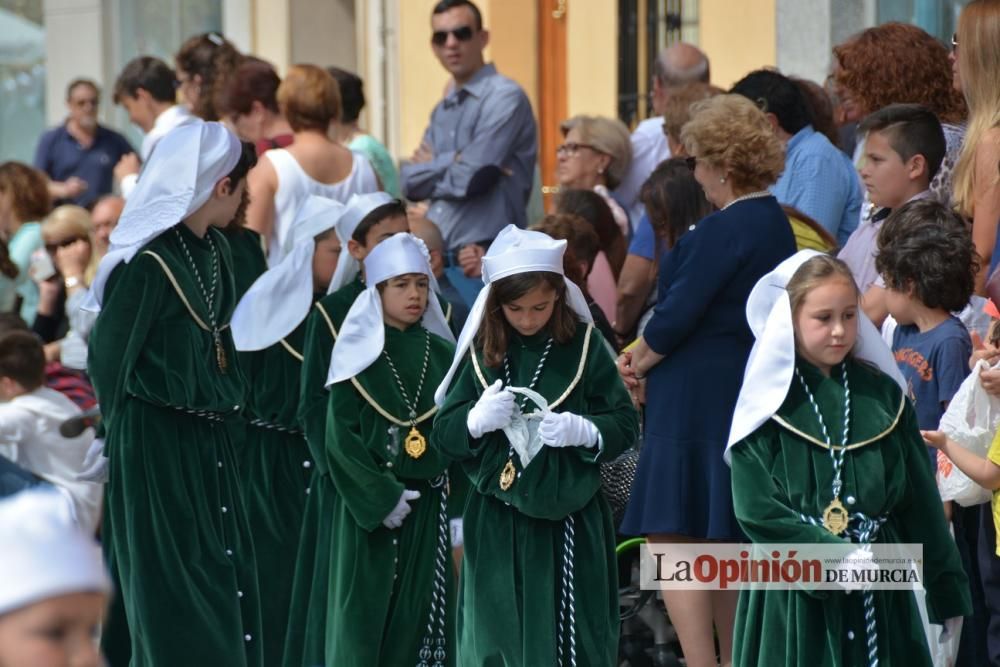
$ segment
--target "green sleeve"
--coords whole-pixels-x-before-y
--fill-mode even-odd
[[[783,468],[775,466],[775,457],[780,450],[781,444],[778,427],[769,421],[731,449],[731,479],[735,516],[746,535],[753,543],[817,543],[844,544],[848,542],[823,528],[802,520],[799,510],[793,507],[784,489],[787,483],[779,478],[776,472]]]
[[[326,432],[325,456],[335,488],[357,523],[368,532],[376,529],[395,507],[403,491],[404,487],[391,472],[378,464],[370,452],[360,427],[361,399],[351,382],[341,382],[330,387]]]
[[[941,623],[948,618],[971,615],[972,611],[969,582],[961,563],[959,553],[944,516],[942,503],[933,475],[927,463],[926,447],[920,437],[916,416],[911,403],[907,400],[901,421],[895,432],[903,439],[902,446],[908,493],[905,501],[893,508],[894,520],[900,531],[899,542],[923,544],[924,586],[927,592],[926,603],[930,623]]]
[[[162,306],[167,281],[160,268],[153,259],[141,254],[128,264],[122,263],[113,272],[106,284],[102,308],[89,337],[88,372],[100,405],[102,414],[101,434],[109,432],[113,428],[125,395],[126,384],[134,369],[149,332],[155,324]]]
[[[299,406],[297,414],[299,423],[308,442],[318,445],[323,442],[325,436],[329,393],[325,387],[334,340],[323,314],[314,306],[307,319],[306,332],[302,350],[303,356]]]
[[[637,442],[639,431],[638,415],[599,332],[596,328],[590,332],[591,342],[586,367],[585,391],[586,413],[582,415],[597,426],[603,443],[603,449],[575,447],[571,449],[588,462],[610,462]]]
[[[468,433],[467,420],[469,412],[479,399],[481,391],[475,377],[470,359],[467,354],[453,379],[443,405],[435,416],[431,437],[432,445],[452,460],[461,461],[474,457],[483,446],[485,438],[475,439]]]

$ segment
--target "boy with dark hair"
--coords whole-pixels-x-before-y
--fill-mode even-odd
[[[140,160],[144,162],[148,160],[157,142],[171,130],[182,125],[200,121],[183,105],[176,104],[176,90],[178,83],[174,72],[163,60],[150,56],[141,56],[130,61],[118,76],[113,89],[113,101],[125,109],[131,121],[145,133],[138,158],[133,152],[123,156],[114,169],[115,178],[119,181],[122,196],[128,198],[135,187],[140,167]]]
[[[734,85],[731,92],[748,98],[760,107],[768,117],[777,136],[786,146],[785,169],[770,190],[781,204],[792,206],[821,224],[840,243],[844,243],[857,226],[863,195],[849,158],[813,127],[813,120],[806,100],[797,84],[791,79],[774,70],[761,69],[750,73]]]
[[[909,201],[930,196],[929,184],[939,168],[945,152],[944,134],[939,121],[928,108],[914,104],[894,104],[875,112],[862,121],[859,130],[865,141],[861,165],[858,170],[867,190],[875,211],[871,218],[862,223],[844,246],[838,256],[849,265],[863,295],[862,304],[864,311],[877,326],[881,326],[887,313],[883,286],[875,265],[879,229],[892,211]]]
[[[59,432],[59,426],[63,421],[80,415],[82,411],[65,396],[45,386],[45,360],[42,345],[35,335],[27,331],[12,330],[0,336],[0,449],[0,456],[56,486],[71,500],[76,521],[84,531],[93,534],[98,523],[102,490],[99,485],[75,480],[95,433],[90,428],[74,438],[65,438]]]
[[[907,203],[890,214],[879,233],[876,266],[885,283],[884,298],[887,309],[897,324],[892,336],[892,347],[899,369],[907,381],[910,397],[914,403],[920,429],[935,430],[949,402],[969,372],[968,360],[972,353],[970,334],[960,320],[951,313],[963,310],[973,293],[975,277],[979,264],[968,229],[961,217],[935,200],[925,199]]]

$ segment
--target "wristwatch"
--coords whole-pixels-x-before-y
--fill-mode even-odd
[[[69,290],[81,285],[81,279],[76,276],[72,276],[65,278],[64,284],[66,289]]]

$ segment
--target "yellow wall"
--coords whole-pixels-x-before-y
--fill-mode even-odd
[[[408,157],[417,146],[428,123],[431,111],[440,100],[450,77],[434,56],[430,43],[431,30],[430,25],[431,12],[437,0],[402,0],[398,3],[399,13],[399,49],[400,121],[401,153],[398,157]],[[490,31],[491,43],[485,52],[486,62],[494,62],[500,72],[518,82],[525,90],[537,110],[537,13],[535,0],[483,0],[477,3],[483,15],[484,27]]]
[[[568,3],[567,19],[567,115],[594,114],[617,118],[618,3],[607,0],[573,0]]]
[[[751,70],[776,65],[776,0],[699,0],[699,45],[707,54],[711,62],[712,83],[727,89]]]
[[[291,63],[289,0],[269,0],[265,2],[253,2],[253,16],[254,36],[253,51],[255,55],[274,64],[279,73],[283,74]]]

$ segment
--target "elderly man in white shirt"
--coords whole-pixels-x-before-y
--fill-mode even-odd
[[[633,227],[637,225],[644,211],[638,197],[643,184],[658,164],[671,156],[663,128],[663,111],[672,88],[694,82],[708,82],[710,77],[709,59],[699,48],[684,42],[678,42],[662,50],[654,63],[652,105],[655,116],[641,121],[631,135],[632,159],[628,171],[615,192],[618,199],[627,210]]]

